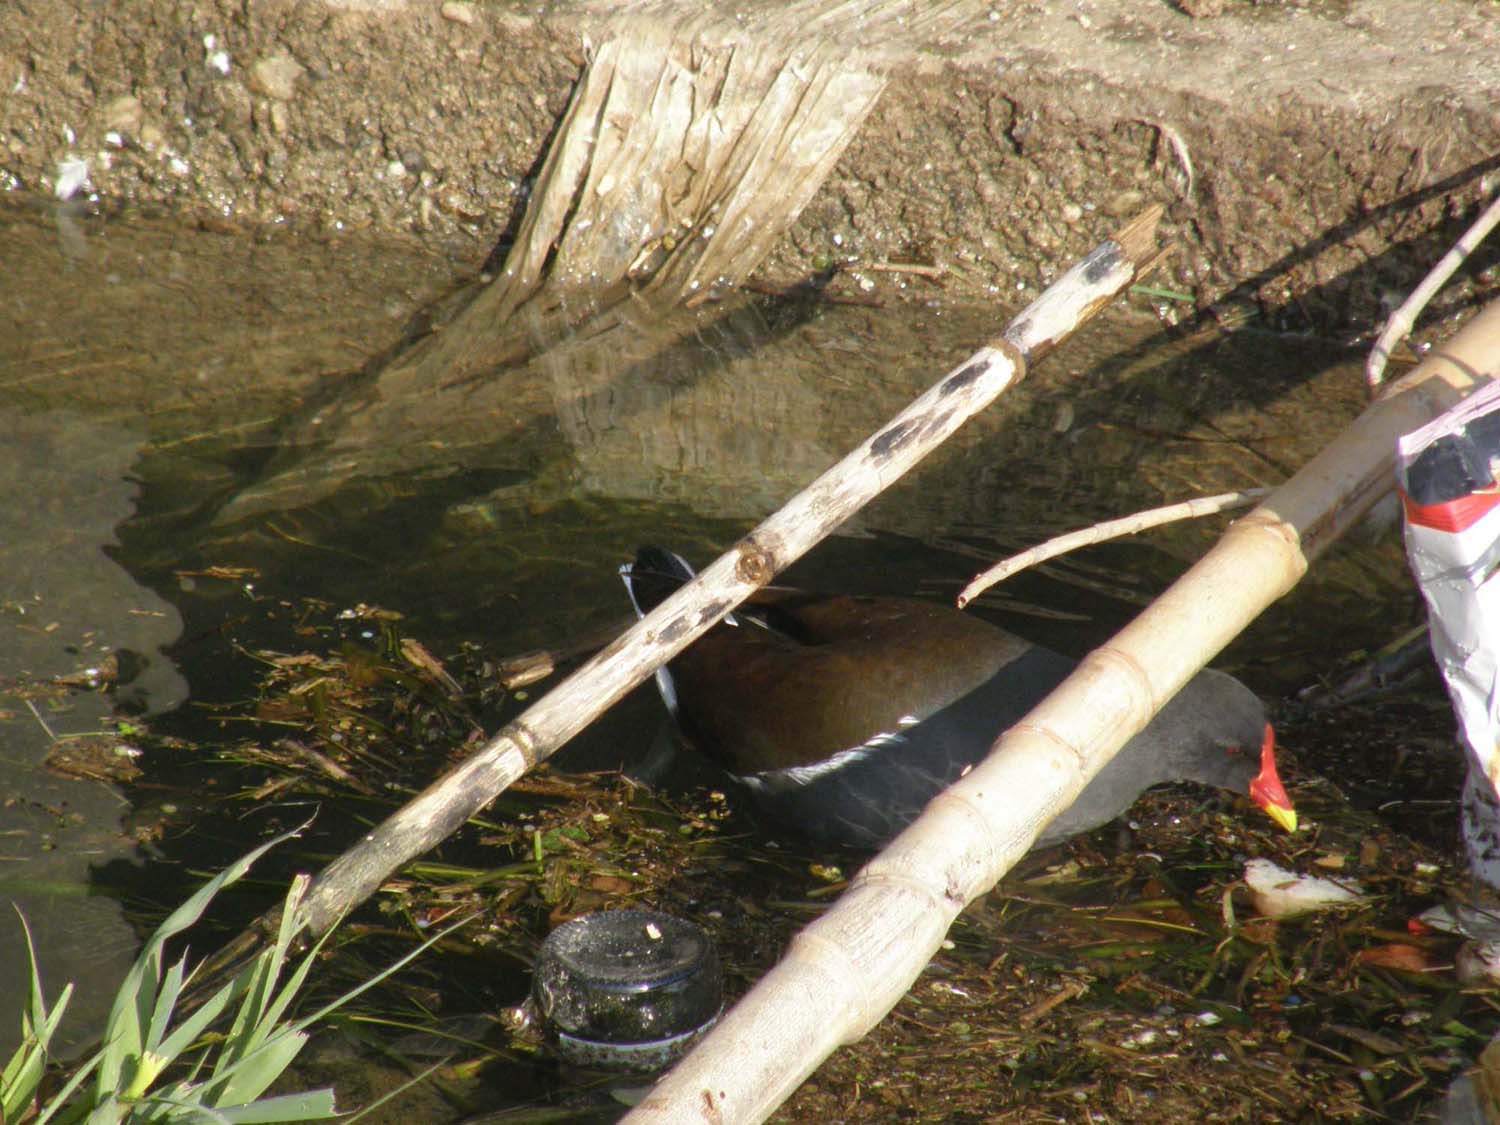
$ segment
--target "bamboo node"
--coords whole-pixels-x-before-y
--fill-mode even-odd
[[[1096,665],[1102,673],[1111,668],[1120,669],[1130,689],[1134,705],[1131,710],[1131,718],[1139,720],[1135,730],[1141,729],[1160,708],[1152,680],[1146,669],[1130,652],[1106,643],[1088,654],[1080,664]]]
[[[1013,367],[1015,373],[1012,377],[1012,382],[1020,381],[1028,372],[1030,361],[1025,350],[1006,335],[1002,334],[992,338],[985,347],[998,352],[1006,358]]]
[[[1224,532],[1224,539],[1228,540],[1232,537],[1264,535],[1273,540],[1279,553],[1288,552],[1299,562],[1298,574],[1306,570],[1307,560],[1303,547],[1302,538],[1295,526],[1273,510],[1261,505],[1243,517],[1233,522]]]
[[[538,737],[521,719],[513,720],[497,740],[502,738],[512,743],[495,759],[501,770],[505,771],[505,759],[514,755],[521,758],[520,768],[515,771],[517,778],[528,770],[537,762]]]
[[[752,539],[745,539],[739,549],[739,557],[735,571],[738,580],[759,588],[769,582],[776,572],[775,564],[771,554]]]
[[[821,969],[824,983],[830,991],[837,990],[848,999],[846,1010],[855,1012],[854,1018],[850,1022],[850,1033],[844,1042],[852,1042],[861,1037],[874,1027],[884,1015],[884,1011],[874,1012],[870,1010],[868,993],[861,992],[855,985],[862,979],[861,968],[849,950],[840,942],[827,937],[812,927],[801,930],[792,940],[792,947]],[[784,960],[792,959],[789,954]]]
[[[866,886],[873,887],[878,885],[899,890],[917,899],[938,906],[932,888],[924,881],[906,874],[903,870],[883,867],[877,858],[857,874],[851,882],[849,889]],[[959,806],[982,825],[986,823],[985,814],[971,803],[955,797],[946,789],[935,798],[934,802],[944,800]],[[941,897],[957,903],[960,908],[967,903],[967,899],[962,897],[962,890],[950,879]]]
[[[1023,732],[1029,736],[1039,738],[1062,748],[1070,753],[1080,769],[1086,762],[1088,758],[1077,746],[1065,739],[1050,727],[1045,725],[1023,721],[1013,725],[1001,741],[1007,741],[1018,736]]]

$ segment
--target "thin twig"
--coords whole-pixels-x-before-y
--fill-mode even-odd
[[[581,655],[599,650],[626,630],[634,623],[635,618],[622,616],[602,626],[592,628],[560,645],[549,648],[532,650],[507,657],[496,662],[493,673],[496,680],[508,690],[516,690],[551,676],[560,664]]]
[[[930,280],[938,280],[948,273],[947,266],[885,261],[879,262],[866,262],[853,265],[848,268],[871,271],[915,275]]]
[[[961,610],[987,589],[1017,572],[1078,548],[1120,537],[1178,520],[1196,518],[1249,505],[1268,493],[1269,489],[1261,488],[1197,498],[1107,521],[1061,535],[1000,562],[975,577],[957,596],[957,605]]]
[[[1072,980],[1065,983],[1062,988],[1025,1010],[1016,1018],[1023,1027],[1031,1026],[1058,1006],[1086,994],[1087,985],[1081,981]]]
[[[1477,248],[1500,221],[1500,194],[1497,194],[1477,219],[1408,297],[1391,315],[1372,349],[1366,368],[1367,385],[1372,393],[1381,386],[1392,347],[1409,334],[1417,318],[1435,294],[1443,287],[1466,258]]]
[[[58,737],[42,717],[32,700],[26,699],[25,701],[26,705],[49,738],[54,742],[58,741]]]
[[[1155,128],[1161,137],[1166,139],[1181,168],[1185,181],[1183,197],[1192,197],[1195,181],[1195,171],[1187,143],[1177,130],[1163,122],[1148,118],[1134,118],[1130,120]]]

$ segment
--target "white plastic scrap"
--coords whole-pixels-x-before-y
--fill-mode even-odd
[[[1431,646],[1446,683],[1468,755],[1469,767],[1462,800],[1462,833],[1471,871],[1481,882],[1500,888],[1500,659],[1500,524],[1500,503],[1495,503],[1495,488],[1480,488],[1451,502],[1419,508],[1407,497],[1406,547],[1409,564],[1427,603]],[[1500,409],[1500,384],[1489,385],[1431,423],[1403,437],[1398,444],[1398,474],[1405,488],[1409,467],[1433,443]],[[1414,509],[1421,514],[1436,511],[1438,518],[1412,519]]]
[[[1321,877],[1301,875],[1283,868],[1269,860],[1258,858],[1247,861],[1243,880],[1251,891],[1257,910],[1266,917],[1281,918],[1342,906],[1357,905],[1367,900],[1363,886],[1350,880],[1335,881]]]
[[[68,200],[81,189],[88,185],[90,177],[90,165],[87,159],[71,155],[58,161],[57,168],[57,177],[54,190],[57,198],[61,200]]]
[[[1429,928],[1436,931],[1500,945],[1500,913],[1494,909],[1477,903],[1452,902],[1433,906],[1424,911],[1418,916],[1418,920]]]
[[[1461,983],[1470,986],[1492,986],[1500,982],[1500,941],[1468,941],[1463,944],[1455,955],[1455,973]]]

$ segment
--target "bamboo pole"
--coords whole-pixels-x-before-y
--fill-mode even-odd
[[[1110,642],[1090,654],[1063,684],[999,739],[989,757],[932,802],[922,816],[858,873],[834,907],[798,934],[785,956],[624,1120],[634,1124],[763,1121],[835,1049],[864,1035],[895,1005],[937,949],[960,910],[990,889],[1028,849],[1038,833],[1172,694],[1267,606],[1295,586],[1310,562],[1392,486],[1395,441],[1500,373],[1500,302],[1496,302],[1362,413],[1345,432],[1248,515],[1231,526],[1212,550]]]
[[[1154,206],[1071,268],[1008,326],[1002,337],[975,353],[668,599],[510,723],[470,757],[385,820],[317,875],[301,905],[300,931],[319,936],[406,863],[442,841],[534,765],[551,755],[585,726],[910,469],[1112,299],[1161,260],[1155,239],[1162,208]],[[210,978],[253,953],[266,935],[276,933],[277,913],[272,911],[219,952],[204,971]]]

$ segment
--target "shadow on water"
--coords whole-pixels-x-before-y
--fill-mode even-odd
[[[145,221],[109,223],[61,246],[47,211],[15,208],[0,215],[23,254],[0,290],[0,332],[25,343],[0,362],[12,510],[3,536],[7,561],[4,750],[9,792],[0,829],[8,844],[0,889],[20,903],[46,941],[50,987],[88,972],[102,978],[84,992],[103,996],[131,949],[114,893],[158,911],[205,871],[318,810],[317,828],[279,868],[317,867],[398,803],[398,794],[332,808],[242,796],[264,780],[249,765],[204,758],[202,748],[232,742],[268,665],[281,656],[373,641],[379,617],[339,612],[372,605],[401,615],[401,631],[444,661],[477,652],[490,659],[562,641],[621,617],[627,608],[616,570],[641,542],[663,542],[702,564],[779,505],[1002,326],[1006,314],[934,301],[875,307],[737,300],[674,321],[625,315],[488,379],[439,389],[355,372],[443,289],[454,267],[407,245],[226,238]],[[1147,310],[1126,308],[1104,318],[795,568],[788,580],[829,589],[948,597],[989,559],[1081,525],[1188,496],[1276,484],[1328,441],[1363,405],[1359,358],[1323,340],[1250,331],[1167,338]],[[1380,645],[1420,616],[1399,545],[1392,537],[1339,547],[1297,592],[1266,614],[1225,659],[1269,698],[1286,698],[1356,649]],[[980,608],[1010,629],[1080,653],[1122,624],[1212,542],[1218,527],[1195,524],[1088,550],[1013,579]],[[52,740],[22,698],[47,685],[50,729],[115,729],[125,695],[57,685],[106,648],[145,654],[134,686],[158,728],[195,749],[139,763],[143,774],[120,783],[60,781],[39,765]],[[646,753],[660,713],[648,692],[637,692],[560,756],[558,768],[618,768]],[[410,748],[412,785],[436,772],[466,733],[453,729],[450,744]],[[121,827],[126,792],[160,833],[143,849]],[[49,312],[35,293],[78,292],[77,309]],[[477,716],[488,730],[520,704]],[[0,1009],[0,1053],[16,1020]],[[17,948],[12,924],[0,917],[0,941]]]

